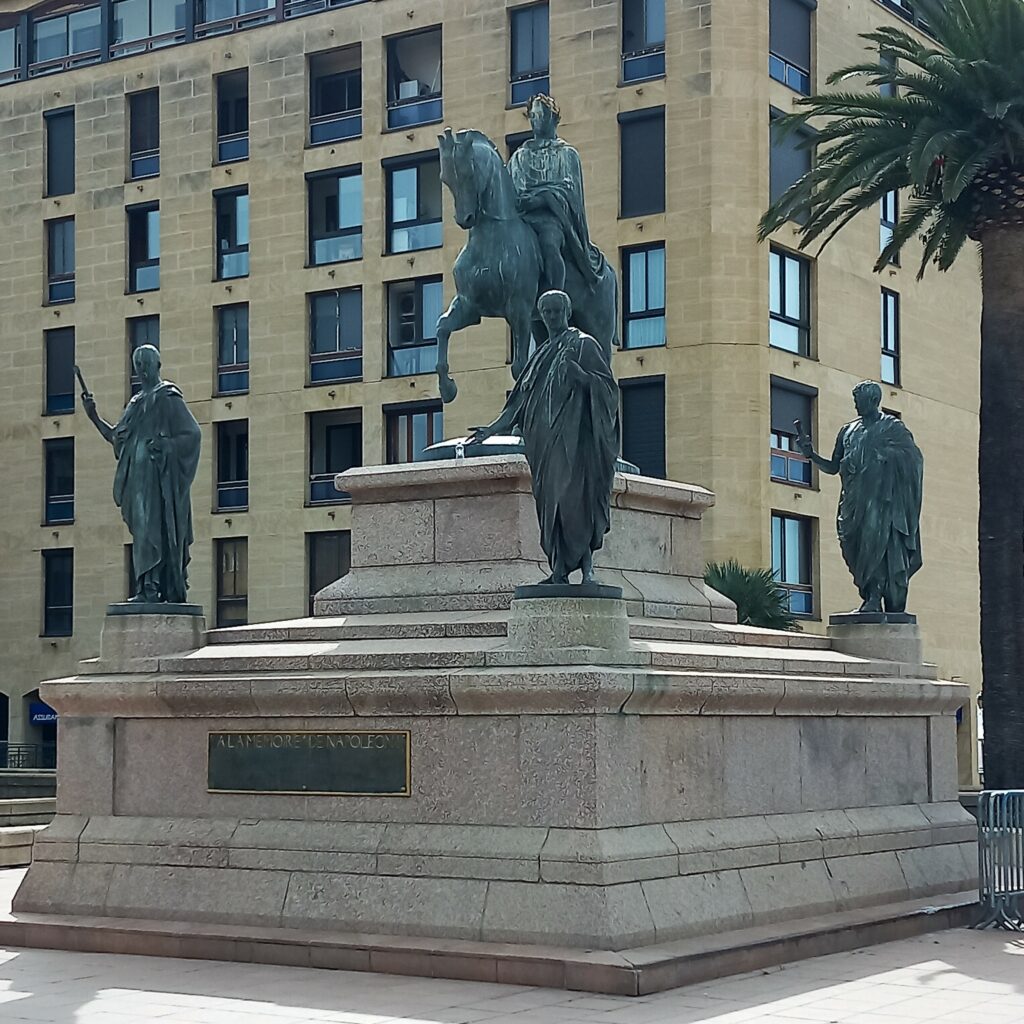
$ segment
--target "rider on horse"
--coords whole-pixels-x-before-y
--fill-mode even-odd
[[[551,97],[539,93],[529,100],[528,113],[534,137],[527,140],[513,153],[508,165],[523,216],[537,235],[544,267],[542,291],[549,289],[564,290],[566,285],[566,258],[578,268],[588,288],[596,284],[605,267],[605,257],[590,240],[584,201],[582,169],[578,151],[556,135],[560,116],[558,106]]]

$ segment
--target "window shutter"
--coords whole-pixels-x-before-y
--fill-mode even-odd
[[[622,216],[638,216],[665,211],[665,128],[664,107],[629,115],[620,115],[620,208]]]
[[[665,432],[665,401],[664,378],[636,382],[626,381],[621,382],[622,419],[622,450],[624,459],[637,465],[643,475],[664,479],[666,472]]]
[[[811,67],[811,15],[814,5],[802,0],[770,0],[770,49],[772,53],[801,69],[809,71]]]
[[[778,433],[791,435],[795,432],[794,421],[800,419],[806,434],[811,435],[813,420],[813,402],[816,394],[811,390],[781,382],[777,383],[773,380],[771,384],[771,431]]]
[[[773,120],[771,128],[770,174],[770,198],[773,203],[785,193],[789,187],[812,168],[812,151],[810,147],[804,148],[804,144],[812,135],[798,130],[790,133],[784,138],[780,138],[780,133]]]

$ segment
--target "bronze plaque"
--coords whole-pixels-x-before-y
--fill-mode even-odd
[[[334,732],[282,731],[276,732],[214,732],[208,736],[208,788],[209,792],[349,796],[411,796],[411,735],[405,730],[353,730]]]

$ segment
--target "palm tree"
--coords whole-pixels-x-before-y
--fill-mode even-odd
[[[705,570],[704,581],[715,590],[733,601],[736,605],[738,623],[767,629],[790,630],[799,629],[795,616],[791,613],[787,599],[771,569],[752,569],[744,567],[733,558],[723,563],[708,563]]]
[[[823,246],[862,210],[875,210],[886,193],[902,188],[910,195],[891,240],[874,265],[880,272],[908,241],[920,236],[924,248],[918,278],[932,265],[948,270],[970,239],[980,246],[982,271],[979,558],[981,586],[985,781],[988,788],[1024,788],[1024,0],[914,0],[914,7],[927,22],[930,40],[887,26],[864,35],[880,58],[832,73],[828,81],[841,89],[799,101],[806,109],[786,117],[782,129],[791,131],[817,119],[817,164],[770,208],[760,223],[760,239],[794,216],[806,218],[800,229],[802,248],[820,238]],[[868,89],[845,91],[848,79],[866,77]]]

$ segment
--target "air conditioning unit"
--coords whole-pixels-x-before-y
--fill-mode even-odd
[[[398,99],[404,100],[417,98],[421,94],[422,86],[418,80],[407,80],[398,84]]]

